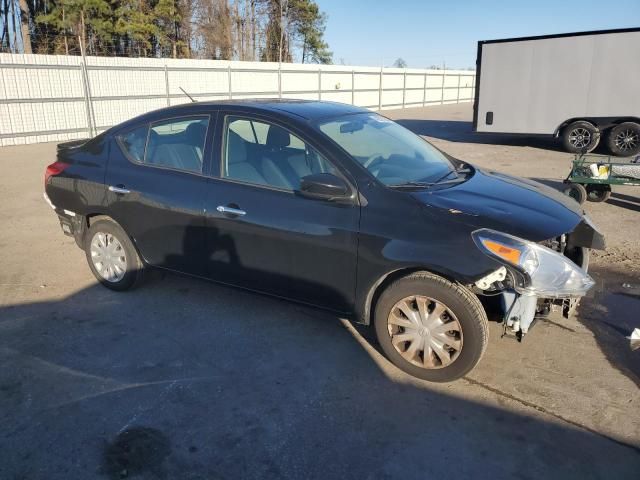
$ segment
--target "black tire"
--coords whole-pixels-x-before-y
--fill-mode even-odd
[[[436,275],[426,272],[419,272],[395,281],[382,293],[375,307],[374,322],[377,339],[386,356],[392,363],[405,372],[415,377],[434,382],[448,382],[460,378],[473,369],[479,362],[487,346],[489,333],[487,315],[477,296],[466,288]],[[432,368],[418,366],[404,358],[393,345],[388,320],[394,306],[405,298],[417,295],[424,296],[437,301],[444,305],[453,315],[459,324],[461,347],[457,356],[449,365]],[[424,351],[420,352],[424,359]]]
[[[572,153],[588,153],[592,151],[598,146],[600,139],[600,133],[598,128],[589,122],[583,121],[576,121],[565,127],[562,131],[562,142],[565,150]]]
[[[586,186],[587,200],[591,202],[595,202],[597,203],[606,201],[610,198],[611,194],[611,186],[604,184],[590,184]]]
[[[611,129],[607,135],[607,146],[609,150],[613,155],[625,157],[635,155],[640,153],[640,124],[633,122],[624,122]]]
[[[580,204],[583,204],[587,199],[587,190],[583,185],[575,183],[571,183],[564,189],[564,193],[575,200]]]
[[[108,219],[104,219],[94,222],[85,235],[84,248],[87,261],[92,272],[98,281],[107,288],[118,291],[122,291],[130,289],[140,284],[143,278],[144,266],[134,246],[126,232],[114,221]],[[125,253],[120,258],[124,258],[125,267],[121,278],[115,278],[109,280],[99,272],[97,267],[92,259],[91,245],[97,234],[109,235],[115,237],[121,248],[116,251]]]

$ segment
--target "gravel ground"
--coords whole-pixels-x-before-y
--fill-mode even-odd
[[[178,478],[420,478],[442,476],[489,478],[637,478],[640,467],[640,352],[631,353],[625,336],[640,323],[639,188],[618,188],[608,203],[584,206],[608,239],[609,250],[593,255],[591,272],[598,283],[572,319],[564,320],[557,314],[537,324],[522,343],[500,338],[501,326],[492,322],[490,345],[482,363],[466,378],[448,385],[432,385],[401,373],[381,356],[370,332],[325,312],[170,274],[155,276],[140,289],[118,295],[96,284],[78,247],[61,233],[56,218],[42,199],[42,172],[55,154],[55,144],[0,148],[0,212],[0,479]],[[384,112],[455,156],[483,167],[536,179],[556,186],[569,171],[569,155],[560,151],[551,140],[472,134],[470,104]]]

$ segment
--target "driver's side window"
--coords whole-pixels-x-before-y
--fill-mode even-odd
[[[335,168],[313,148],[283,127],[264,121],[227,115],[225,122],[222,176],[233,180],[287,190],[298,190],[303,177],[316,173],[336,173]]]

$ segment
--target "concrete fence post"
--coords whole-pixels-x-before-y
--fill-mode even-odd
[[[89,91],[88,80],[88,76],[86,71],[86,67],[85,63],[81,61],[80,64],[80,72],[82,81],[87,121],[87,128],[89,136],[92,137],[94,136],[94,126],[92,120],[92,116],[91,99]]]
[[[318,72],[318,100],[322,100],[322,71],[319,67]]]
[[[230,101],[232,98],[232,73],[231,66],[229,63],[227,71],[228,75],[228,95]]]
[[[382,103],[383,83],[383,68],[382,66],[380,70],[379,81],[379,103],[378,110],[380,111],[382,108]]]
[[[441,93],[441,104],[444,104],[444,98],[445,86],[446,74],[446,70],[443,70],[442,78]]]
[[[459,103],[460,95],[460,90],[461,78],[461,74],[458,74],[457,94],[456,103]]]
[[[168,68],[166,64],[164,66],[165,81],[166,97],[166,102],[167,106],[170,106],[170,94],[169,81]]]
[[[471,82],[472,80],[471,89],[471,100],[473,101],[475,98],[476,78],[476,74],[473,75]]]
[[[402,99],[402,106],[403,110],[405,108],[406,90],[406,77],[407,79],[406,68],[403,73],[403,80]]]
[[[426,105],[426,97],[427,81],[427,77],[428,75],[426,71],[424,75],[423,88],[423,95],[422,106],[425,107]]]
[[[351,83],[352,81],[351,90],[351,101],[352,105],[355,105],[355,72],[356,71],[352,70],[351,75],[352,76]]]

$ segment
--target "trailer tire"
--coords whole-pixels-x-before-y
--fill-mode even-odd
[[[635,155],[640,153],[640,124],[633,122],[624,122],[614,127],[608,132],[606,141],[608,149],[613,155],[625,157]]]
[[[586,186],[587,198],[588,201],[598,203],[607,201],[611,195],[611,186],[604,184],[592,184]]]
[[[585,187],[581,184],[571,183],[564,189],[564,193],[575,200],[580,204],[583,204],[587,199],[587,191]]]
[[[592,151],[598,146],[600,139],[600,133],[598,128],[594,125],[586,121],[576,121],[566,126],[562,131],[562,142],[565,150],[571,153],[588,153]]]

